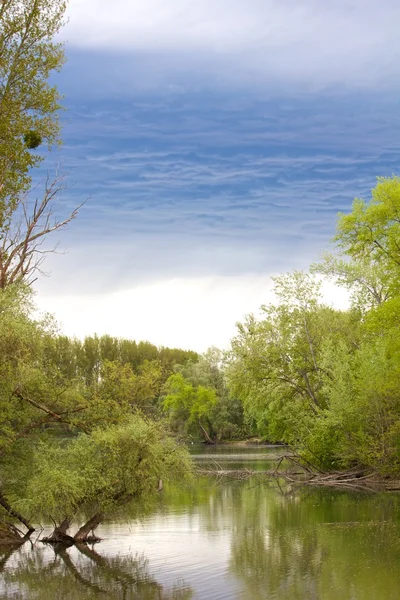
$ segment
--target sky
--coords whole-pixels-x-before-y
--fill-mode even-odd
[[[49,257],[44,267],[50,276],[37,280],[37,306],[54,314],[66,334],[80,337],[97,333],[146,340],[156,344],[204,351],[210,346],[226,347],[235,332],[235,323],[272,300],[272,276],[295,269],[307,269],[330,245],[339,211],[348,212],[355,196],[368,199],[377,177],[399,174],[400,149],[400,3],[396,0],[335,0],[168,0],[69,0],[68,23],[61,32],[68,61],[54,81],[64,95],[63,147],[47,156],[43,169],[54,169],[59,162],[68,182],[61,199],[61,213],[87,199],[77,219],[59,235],[59,254]],[[346,306],[346,294],[332,286],[325,286],[326,301],[340,307]]]

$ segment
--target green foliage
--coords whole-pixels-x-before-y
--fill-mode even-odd
[[[60,96],[55,86],[49,83],[49,77],[54,71],[59,71],[64,61],[64,55],[62,45],[53,41],[63,23],[63,17],[66,7],[65,0],[3,0],[0,7],[0,224],[1,226],[15,209],[17,197],[28,189],[30,183],[29,170],[40,162],[40,155],[30,152],[44,140],[50,146],[58,141],[59,126],[57,113],[60,107]]]
[[[227,373],[231,391],[243,401],[247,419],[255,425],[261,435],[288,443],[307,460],[324,469],[339,469],[359,465],[389,476],[400,473],[400,336],[398,330],[400,314],[400,258],[398,242],[400,238],[400,178],[379,178],[370,203],[355,199],[350,215],[340,215],[336,239],[339,253],[326,255],[322,264],[313,266],[312,272],[329,277],[352,293],[353,306],[349,311],[337,311],[321,303],[318,280],[311,274],[294,273],[275,279],[276,306],[263,307],[263,318],[258,321],[251,316],[238,327],[238,334],[232,342]]]
[[[129,364],[122,364],[118,362],[104,361],[100,369],[99,380],[97,385],[87,390],[89,410],[87,416],[88,426],[93,427],[95,423],[112,422],[118,422],[137,409],[150,414],[154,413],[154,404],[159,392],[161,373],[160,365],[155,361],[144,363],[139,373],[135,374]]]
[[[214,433],[210,419],[212,408],[217,404],[217,398],[214,390],[200,385],[195,387],[194,385],[186,381],[182,374],[178,373],[170,376],[167,381],[164,389],[166,394],[163,403],[164,410],[169,413],[172,424],[181,424],[185,426],[187,435],[198,435],[200,432],[205,441],[210,442],[214,441]]]
[[[191,462],[187,450],[174,442],[166,433],[159,423],[149,421],[136,414],[123,424],[96,429],[90,434],[82,434],[65,445],[40,443],[35,453],[32,465],[33,474],[26,489],[25,497],[17,504],[29,513],[59,520],[75,515],[78,510],[89,510],[97,513],[110,511],[120,504],[133,500],[139,506],[156,493],[159,480],[182,482],[189,479],[191,474]]]
[[[62,336],[53,336],[49,337],[46,351],[49,362],[57,364],[60,371],[64,373],[66,380],[76,377],[84,381],[87,386],[95,388],[99,383],[103,367],[107,363],[116,363],[129,366],[133,374],[138,375],[153,372],[164,383],[173,370],[174,366],[178,364],[184,365],[189,361],[195,361],[199,358],[195,352],[163,347],[159,348],[148,342],[117,338],[106,335],[100,337],[95,335],[86,337],[83,341]]]
[[[377,306],[387,301],[395,292],[391,275],[383,265],[374,261],[368,256],[355,260],[328,253],[323,256],[323,263],[312,265],[311,272],[321,274],[326,278],[332,280],[339,286],[344,288],[350,292],[350,297],[353,308],[364,313]]]
[[[54,519],[93,507],[103,511],[113,510],[121,502],[134,500],[139,507],[152,494],[159,479],[167,480],[176,476],[181,480],[191,471],[187,452],[169,439],[161,423],[145,419],[139,410],[153,414],[164,371],[160,361],[143,361],[135,373],[130,363],[97,359],[98,342],[86,344],[86,354],[80,353],[83,344],[58,335],[51,320],[36,321],[32,317],[31,291],[27,287],[10,286],[0,291],[0,462],[1,492],[17,507],[33,518],[52,515]],[[88,356],[97,360],[98,377],[87,378],[87,362],[76,359]]]
[[[395,176],[390,178],[378,178],[378,183],[372,191],[372,197],[369,203],[358,198],[354,200],[351,213],[340,216],[335,240],[343,252],[357,261],[365,261],[376,266],[385,273],[385,277],[390,280],[391,287],[399,293],[398,287],[400,271],[400,251],[398,243],[400,235],[400,178]]]
[[[358,335],[350,314],[341,313],[319,303],[319,283],[309,275],[296,272],[291,276],[285,276],[276,280],[276,294],[281,303],[277,305],[263,308],[264,318],[258,322],[251,316],[239,328],[239,334],[232,342],[230,365],[228,376],[232,392],[243,400],[247,415],[256,423],[260,435],[275,441],[283,441],[298,447],[305,443],[311,423],[318,419],[328,405],[328,399],[324,389],[324,381],[329,365],[322,366],[325,346],[329,338],[335,346],[343,335],[349,346]]]
[[[2,382],[0,389],[0,453],[13,448],[14,443],[23,438],[28,431],[35,430],[32,423],[38,423],[37,427],[46,424],[50,415],[37,409],[30,401],[52,405],[55,412],[58,407],[69,405],[69,396],[66,389],[62,391],[55,383],[53,377],[46,377],[42,369],[43,347],[43,341],[48,332],[47,323],[33,320],[30,315],[31,307],[30,299],[32,295],[26,287],[12,286],[0,291],[0,375]],[[21,394],[27,397],[25,401],[20,398]]]
[[[42,141],[42,137],[37,131],[31,130],[24,134],[24,140],[25,144],[28,149],[35,149],[41,145]]]
[[[176,373],[168,379],[164,387],[163,410],[167,412],[172,429],[178,434],[185,438],[200,439],[208,443],[219,442],[225,440],[241,439],[247,435],[248,431],[244,423],[243,406],[239,399],[230,394],[225,381],[223,353],[216,348],[211,348],[195,361],[189,361],[184,365],[177,365],[175,369]]]

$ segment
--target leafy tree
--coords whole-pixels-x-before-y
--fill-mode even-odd
[[[398,284],[400,271],[400,178],[395,176],[390,178],[379,178],[376,186],[372,191],[372,200],[368,203],[361,199],[356,198],[353,203],[351,212],[346,215],[340,213],[335,240],[342,251],[349,256],[358,261],[368,260],[369,264],[379,265],[391,279],[392,286]]]
[[[15,210],[18,197],[26,191],[30,186],[29,170],[40,162],[40,155],[31,152],[43,140],[49,145],[57,144],[59,131],[58,112],[60,108],[60,96],[55,86],[49,83],[49,77],[55,71],[59,71],[64,62],[64,54],[62,45],[54,42],[54,38],[62,26],[66,5],[65,0],[3,0],[0,7],[0,223],[6,221],[11,211]]]
[[[0,291],[0,346],[1,350],[0,371],[2,382],[0,389],[0,432],[0,453],[8,453],[16,442],[23,439],[29,434],[51,423],[61,425],[79,421],[78,412],[84,401],[74,384],[66,388],[56,368],[44,367],[44,342],[49,332],[48,323],[35,321],[31,317],[30,291],[25,288],[11,287]]]
[[[115,436],[123,438],[137,433],[136,441],[143,438],[145,429],[153,441],[157,437],[165,452],[171,447],[160,424],[151,424],[137,414],[139,408],[152,414],[153,400],[158,397],[162,378],[162,368],[158,361],[144,362],[136,374],[129,364],[98,360],[98,344],[89,345],[94,364],[98,371],[95,382],[80,375],[76,360],[82,345],[75,340],[55,335],[53,320],[35,321],[32,316],[31,292],[28,287],[10,286],[0,292],[0,375],[2,383],[0,387],[0,505],[6,518],[18,519],[30,530],[30,522],[19,510],[26,510],[34,517],[35,504],[29,501],[35,478],[42,477],[48,481],[42,493],[50,498],[57,488],[60,495],[56,497],[60,512],[64,501],[64,510],[68,513],[72,505],[82,507],[88,504],[88,472],[77,469],[68,471],[73,463],[71,451],[85,443],[88,451],[101,437],[100,432],[107,432],[118,446]],[[97,476],[106,477],[105,465],[99,463]],[[184,456],[178,448],[174,456],[182,458],[182,469],[186,463]],[[160,467],[159,474],[161,479],[164,472]],[[47,503],[42,497],[43,507]]]
[[[226,383],[226,379],[224,371],[224,354],[217,348],[211,347],[195,361],[189,361],[184,365],[176,365],[176,371],[182,374],[185,379],[195,387],[202,386],[210,389],[214,391],[216,395],[216,403],[210,408],[209,415],[209,420],[212,425],[215,441],[219,442],[225,440],[242,439],[248,435],[249,431],[244,422],[243,406],[240,400],[230,394]]]
[[[393,476],[400,472],[400,406],[399,401],[400,337],[398,331],[400,312],[400,245],[400,177],[379,178],[369,203],[356,199],[349,214],[340,216],[335,240],[337,245],[336,253],[326,255],[322,265],[313,265],[312,272],[329,277],[352,293],[352,308],[348,311],[336,311],[321,303],[318,282],[309,274],[295,273],[275,279],[275,289],[279,304],[263,308],[263,318],[257,321],[252,315],[238,327],[238,334],[232,342],[228,372],[231,392],[243,400],[246,417],[256,425],[262,435],[287,442],[309,461],[324,469],[340,469],[356,466]]]
[[[357,320],[351,313],[342,313],[320,303],[320,283],[311,276],[300,272],[275,279],[275,292],[281,303],[263,308],[264,318],[258,322],[251,315],[245,323],[238,326],[239,334],[232,342],[228,375],[232,393],[242,399],[247,417],[256,424],[259,433],[266,438],[276,441],[283,441],[304,452],[315,461],[331,467],[332,455],[326,444],[334,444],[335,438],[316,435],[316,428],[325,422],[330,400],[325,387],[326,379],[331,377],[331,365],[327,359],[326,348],[328,343],[334,348],[343,343],[350,354],[355,350],[358,337]]]
[[[118,362],[104,361],[100,371],[100,381],[94,390],[88,390],[87,394],[90,399],[88,403],[90,407],[87,418],[89,427],[93,427],[96,422],[105,423],[117,422],[138,409],[147,414],[153,415],[155,408],[155,400],[158,396],[161,384],[161,367],[157,361],[147,362],[143,364],[139,374],[135,374],[130,364],[122,364]]]
[[[321,264],[313,265],[312,270],[334,280],[352,293],[353,305],[365,312],[385,302],[389,299],[399,295],[400,249],[398,242],[400,231],[400,177],[378,178],[378,183],[372,191],[372,197],[368,203],[358,197],[354,200],[351,212],[347,214],[340,213],[335,239],[336,245],[336,253],[326,253]]]
[[[177,480],[182,481],[190,476],[191,464],[188,452],[168,437],[160,424],[149,421],[136,414],[122,424],[96,429],[89,434],[81,434],[66,446],[39,444],[33,460],[34,474],[27,485],[25,496],[19,503],[25,511],[30,511],[52,519],[62,525],[56,529],[53,540],[64,539],[73,518],[78,516],[78,512],[92,512],[92,517],[82,525],[74,537],[75,542],[85,540],[103,519],[105,515],[119,505],[134,500],[138,508],[157,492],[160,480]]]
[[[57,216],[57,204],[64,188],[63,177],[57,173],[53,179],[48,176],[44,183],[42,194],[33,200],[29,193],[31,182],[30,169],[39,165],[43,157],[34,151],[44,140],[49,148],[59,142],[59,122],[60,96],[56,87],[48,81],[54,71],[59,71],[64,61],[64,54],[62,45],[53,41],[63,23],[63,17],[66,7],[66,0],[3,0],[0,7],[0,288],[22,281],[32,282],[47,253],[55,250],[43,245],[49,234],[64,227],[77,216],[80,206],[67,215],[61,210],[62,216]]]
[[[353,308],[360,311],[364,314],[373,308],[382,304],[392,297],[394,292],[392,278],[385,266],[372,260],[369,256],[357,259],[351,259],[336,254],[326,253],[323,258],[323,262],[312,265],[311,272],[321,274],[326,278],[332,280],[339,286],[344,288],[350,292],[351,303]]]
[[[17,518],[30,529],[25,518],[17,516],[12,502],[19,495],[31,476],[30,466],[34,445],[39,437],[52,433],[75,432],[84,426],[81,421],[81,415],[86,403],[81,391],[72,383],[66,387],[56,367],[45,363],[44,342],[49,334],[51,323],[34,321],[32,315],[31,292],[26,287],[10,286],[0,292],[0,462],[0,504],[9,515]]]
[[[215,443],[215,432],[210,418],[212,409],[217,404],[217,398],[214,390],[200,385],[196,387],[185,379],[182,374],[177,373],[170,376],[167,381],[164,389],[166,394],[163,401],[163,408],[169,414],[172,426],[177,431],[182,430],[187,434],[196,436],[200,433],[201,437],[208,443]]]

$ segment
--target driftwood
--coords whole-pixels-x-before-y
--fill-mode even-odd
[[[247,469],[227,470],[223,469],[219,469],[197,468],[195,472],[199,475],[208,475],[236,479],[247,479],[251,477],[258,476],[274,476],[275,474],[274,470],[260,471],[255,471]]]
[[[223,478],[246,479],[253,477],[261,477],[279,480],[283,480],[292,485],[339,488],[373,492],[385,490],[390,491],[400,490],[400,480],[386,479],[376,473],[364,468],[355,468],[343,471],[324,472],[305,461],[291,454],[278,457],[275,469],[259,471],[247,469],[230,470],[222,468],[215,460],[212,468],[201,467],[195,470],[200,475],[212,475]],[[285,468],[281,467],[285,463]]]

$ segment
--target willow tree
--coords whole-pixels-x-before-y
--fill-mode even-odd
[[[136,515],[142,514],[149,502],[162,489],[161,480],[182,482],[190,479],[192,467],[190,457],[186,448],[176,443],[167,433],[161,424],[147,419],[137,413],[126,417],[123,423],[99,428],[87,433],[82,433],[65,446],[47,439],[37,446],[32,462],[33,475],[16,505],[35,517],[51,518],[57,525],[51,537],[46,541],[77,543],[88,541],[97,526],[121,505],[134,502]],[[74,521],[78,528],[73,537],[67,533]]]

